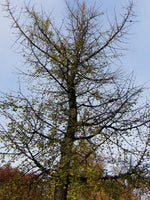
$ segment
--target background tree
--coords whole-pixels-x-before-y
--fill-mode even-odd
[[[6,200],[11,200],[9,199],[18,200],[28,199],[31,200],[42,200],[47,199],[47,198],[44,193],[45,192],[44,187],[44,182],[40,180],[38,176],[32,173],[27,173],[25,174],[16,168],[12,168],[10,164],[8,164],[0,168],[0,195],[1,199]]]
[[[26,199],[33,200],[48,200],[49,198],[49,190],[47,190],[49,184],[49,180],[42,180],[35,174],[31,173],[27,173],[21,172],[18,168],[14,168],[8,163],[0,168],[0,196],[3,200],[7,200],[11,199],[16,200],[22,200]],[[89,192],[89,190],[85,190],[85,188],[83,185],[84,190],[80,190],[78,196],[74,199],[78,200],[82,198],[82,199],[95,200],[93,199],[102,200],[113,199],[114,194],[118,194],[119,198],[119,200],[125,200],[129,199],[131,200],[135,200],[139,199],[132,193],[132,190],[125,189],[122,184],[121,184],[117,182],[115,184],[117,189],[113,190],[115,188],[109,187],[108,186],[107,191],[101,191],[95,192],[91,187]],[[100,164],[95,166],[91,159],[89,162],[93,164],[95,168],[97,173],[99,173],[99,170],[102,171],[102,165]],[[67,198],[71,200],[72,200],[72,196]],[[87,189],[90,187],[86,185]],[[93,167],[91,168],[93,172]],[[76,182],[73,183],[76,184]],[[77,187],[72,187],[75,188]]]
[[[99,191],[105,186],[104,182],[119,180],[132,184],[134,188],[138,187],[139,183],[144,180],[146,184],[148,177],[148,164],[147,159],[149,150],[148,146],[149,142],[149,117],[148,106],[142,102],[142,107],[137,101],[143,89],[134,85],[132,76],[125,75],[116,67],[115,63],[120,57],[120,50],[124,48],[125,37],[129,28],[133,21],[133,2],[130,2],[120,20],[116,17],[106,26],[102,27],[101,20],[103,13],[94,8],[90,7],[83,2],[76,0],[73,2],[66,2],[67,16],[61,27],[57,27],[48,15],[42,11],[41,15],[32,8],[27,6],[24,13],[27,17],[26,23],[22,24],[22,20],[15,15],[14,11],[8,0],[6,3],[6,9],[12,21],[12,25],[17,31],[17,37],[22,47],[22,53],[24,57],[27,68],[23,74],[28,80],[28,91],[25,96],[20,87],[18,92],[4,95],[1,100],[1,115],[5,117],[7,125],[1,125],[1,138],[4,145],[2,148],[2,156],[9,155],[12,160],[21,159],[23,167],[27,170],[38,170],[39,175],[48,176],[51,180],[49,183],[49,190],[55,188],[55,192],[51,194],[51,198],[57,200],[63,200],[76,197],[79,190],[85,186],[92,190]],[[99,171],[96,176],[88,160],[92,157],[95,163],[100,162],[104,163],[103,172]],[[112,167],[120,166],[120,171],[113,173]],[[90,185],[94,180],[94,186]]]

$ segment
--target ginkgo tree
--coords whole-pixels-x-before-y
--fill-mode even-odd
[[[120,17],[114,16],[114,20],[112,19],[104,27],[102,21],[104,13],[99,11],[96,7],[90,7],[87,2],[76,0],[74,1],[66,1],[66,16],[61,26],[57,26],[49,15],[43,11],[40,13],[30,6],[25,6],[21,14],[17,17],[16,9],[12,7],[9,1],[6,1],[5,8],[12,22],[12,26],[16,31],[17,39],[16,43],[21,45],[20,52],[25,60],[25,68],[21,69],[23,77],[28,84],[27,89],[22,91],[21,85],[18,91],[2,95],[0,103],[0,114],[6,118],[6,124],[1,124],[1,153],[2,157],[9,156],[12,161],[19,160],[22,167],[27,170],[34,170],[41,175],[49,177],[49,190],[52,190],[50,199],[61,200],[65,200],[68,198],[75,198],[81,190],[92,190],[99,191],[110,181],[114,182],[120,180],[127,185],[132,184],[134,188],[139,187],[141,182],[146,184],[148,180],[149,170],[148,154],[149,150],[149,107],[147,103],[140,103],[138,100],[144,88],[135,86],[132,75],[124,74],[117,63],[121,56],[129,29],[134,20],[133,6],[133,2],[131,1]],[[103,171],[96,169],[97,163],[103,163]],[[120,170],[113,173],[113,170],[117,165]],[[93,159],[93,164],[87,161]]]

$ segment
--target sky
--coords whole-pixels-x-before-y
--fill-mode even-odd
[[[122,59],[121,68],[127,73],[134,71],[135,76],[137,85],[145,84],[146,87],[150,87],[150,0],[135,0],[135,8],[134,8],[136,16],[135,20],[137,21],[131,28],[130,33],[128,38],[128,42],[127,46],[128,50],[125,55]],[[14,47],[14,43],[16,38],[13,33],[13,29],[10,28],[11,24],[8,18],[4,17],[8,14],[3,11],[3,7],[2,5],[6,0],[1,0],[0,9],[0,91],[6,92],[10,90],[14,90],[17,86],[18,79],[16,73],[16,68],[21,68],[23,64],[22,56],[16,53],[16,47]],[[36,7],[44,7],[48,11],[53,11],[53,16],[57,23],[58,23],[65,11],[64,6],[64,0],[30,0],[31,3],[35,3]],[[121,14],[121,9],[122,5],[127,5],[129,1],[127,0],[97,0],[97,4],[101,5],[101,10],[109,16],[110,18],[114,16],[114,10]],[[23,4],[24,0],[10,0],[11,4],[18,7]],[[150,91],[147,89],[145,95],[150,98]],[[90,0],[84,0],[90,4],[94,1]],[[29,3],[29,0],[25,1]]]

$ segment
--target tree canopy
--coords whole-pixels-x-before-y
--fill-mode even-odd
[[[2,142],[1,149],[1,157],[10,156],[11,161],[18,159],[25,170],[33,170],[39,173],[39,176],[49,177],[49,187],[51,199],[58,200],[75,199],[78,194],[82,191],[93,191],[97,192],[109,189],[109,184],[112,186],[119,181],[125,187],[130,186],[134,189],[142,187],[148,189],[149,185],[149,105],[139,101],[143,88],[135,86],[132,75],[126,74],[116,64],[117,60],[121,58],[121,53],[123,49],[130,26],[134,22],[133,2],[131,1],[120,18],[116,16],[109,22],[107,27],[102,25],[101,18],[105,14],[94,7],[88,7],[88,4],[83,1],[75,0],[74,2],[66,1],[67,16],[59,28],[53,21],[50,16],[43,11],[41,14],[34,9],[34,7],[26,6],[22,14],[27,17],[26,23],[23,22],[21,16],[17,17],[15,10],[7,0],[5,7],[12,22],[12,27],[16,30],[17,40],[21,46],[20,53],[24,57],[26,69],[22,73],[23,77],[27,81],[28,85],[26,92],[22,91],[21,86],[18,91],[2,95],[0,103],[0,114],[6,118],[6,125],[1,123],[1,138]],[[113,195],[114,200],[119,196]]]

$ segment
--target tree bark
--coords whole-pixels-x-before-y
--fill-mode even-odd
[[[60,175],[57,180],[55,188],[54,200],[67,200],[67,196],[69,183],[70,169],[71,169],[70,162],[72,158],[72,153],[74,139],[76,130],[77,114],[76,97],[75,93],[74,78],[72,77],[70,78],[71,82],[68,86],[68,90],[69,108],[69,116],[68,121],[67,132],[62,143],[61,144],[61,155],[60,166],[59,171],[60,169]],[[63,175],[62,173],[63,171]]]
[[[64,187],[66,186],[62,184],[60,185],[56,185],[55,188],[54,200],[67,200],[67,188]]]
[[[54,196],[54,200],[67,200],[67,196],[69,183],[69,179],[70,171],[69,172],[70,166],[70,162],[72,154],[71,152],[73,145],[73,140],[67,137],[65,137],[63,143],[62,141],[61,150],[61,155],[60,166],[58,170],[58,177],[56,179],[55,191]]]

